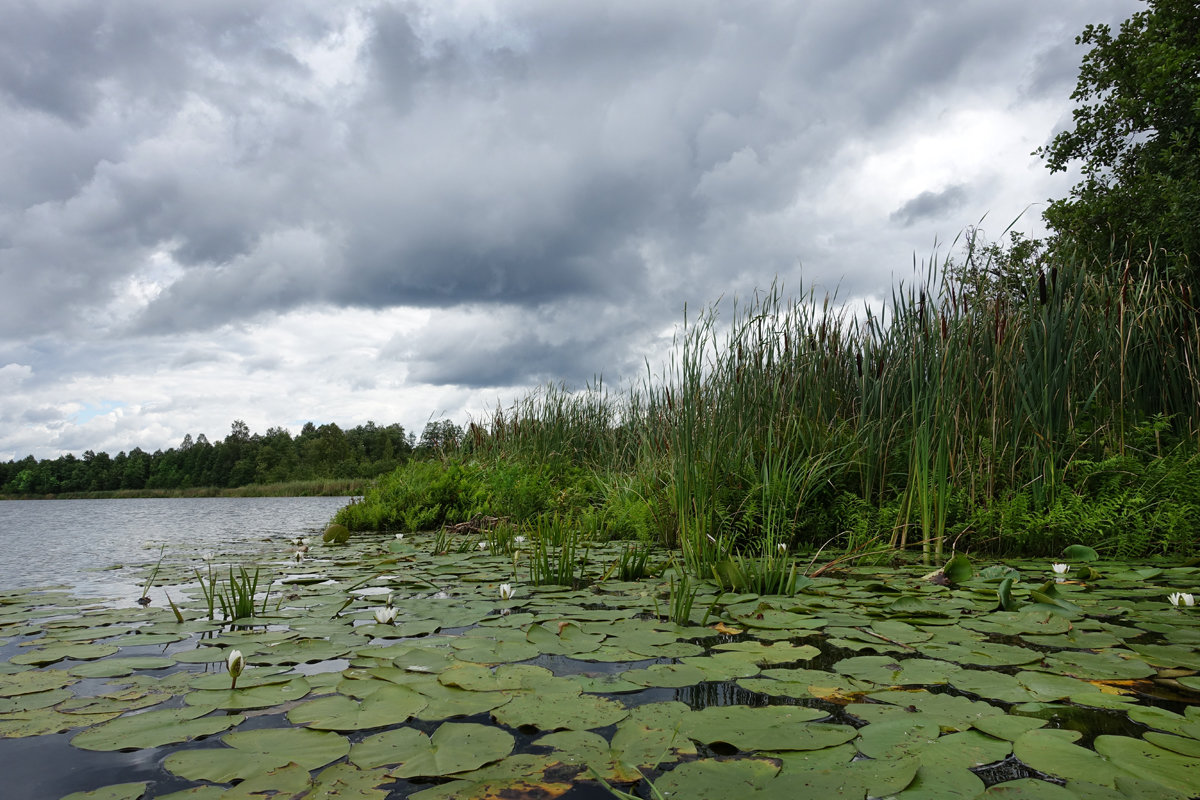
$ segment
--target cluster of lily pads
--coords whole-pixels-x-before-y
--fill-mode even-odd
[[[794,597],[726,593],[702,581],[689,618],[681,625],[662,616],[672,568],[638,582],[603,578],[621,548],[597,545],[589,558],[597,571],[583,588],[522,584],[513,557],[477,548],[433,556],[430,535],[398,539],[358,538],[309,553],[299,574],[289,552],[258,566],[272,585],[266,613],[238,620],[212,619],[185,562],[162,564],[157,579],[169,584],[178,609],[85,604],[58,590],[0,592],[0,738],[66,735],[75,748],[114,755],[141,751],[154,770],[144,781],[77,787],[70,800],[309,798],[549,798],[601,792],[644,797],[1061,798],[1189,798],[1200,790],[1200,617],[1185,590],[1200,584],[1197,566],[1012,563],[978,569],[960,557],[932,576],[915,567],[848,568],[798,580]]]

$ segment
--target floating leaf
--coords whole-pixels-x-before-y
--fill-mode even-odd
[[[684,715],[679,719],[680,730],[691,738],[706,744],[721,742],[745,751],[764,750],[800,750],[821,749],[851,740],[858,734],[852,726],[810,722],[828,715],[823,711],[800,706],[769,706],[761,708],[752,708],[745,706],[713,706]]]
[[[190,707],[149,711],[115,719],[77,734],[70,742],[73,746],[86,750],[110,751],[151,748],[173,743],[184,742],[218,733],[241,723],[245,718],[235,715],[207,716],[215,709],[209,707]]]
[[[229,747],[182,750],[171,754],[163,761],[163,766],[172,773],[189,780],[204,780],[216,783],[227,783],[248,778],[266,771],[280,768],[294,762],[309,771],[318,769],[346,755],[350,749],[350,743],[343,737],[335,733],[297,728],[261,729],[227,734],[222,740]]]
[[[1079,544],[1074,544],[1065,548],[1062,553],[1064,558],[1072,561],[1087,562],[1095,561],[1099,559],[1099,555],[1093,548]]]
[[[498,728],[471,723],[444,723],[430,736],[411,728],[400,728],[369,736],[351,748],[350,761],[364,768],[394,765],[388,772],[395,778],[445,776],[476,769],[506,756],[511,752],[515,741],[512,735]]]
[[[316,730],[347,731],[361,730],[401,723],[418,713],[428,705],[428,698],[409,687],[383,682],[379,682],[383,685],[360,701],[339,694],[315,699],[298,705],[288,712],[288,721],[297,724],[304,724]]]
[[[75,792],[64,796],[60,800],[138,800],[144,796],[148,783],[143,781],[133,782],[112,785],[89,791]]]

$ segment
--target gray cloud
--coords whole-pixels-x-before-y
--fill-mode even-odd
[[[949,212],[957,210],[962,205],[968,194],[964,185],[954,185],[940,191],[926,190],[908,200],[889,215],[889,219],[908,227],[919,221],[931,218],[944,217]]]
[[[1141,5],[1133,0],[996,3],[972,0],[945,7],[855,0],[839,4],[681,2],[587,4],[518,0],[492,8],[439,2],[214,0],[206,3],[17,0],[0,34],[0,324],[0,363],[28,364],[33,372],[0,409],[0,454],[11,449],[3,427],[57,403],[37,394],[45,389],[84,404],[81,388],[105,377],[129,387],[125,413],[104,437],[160,430],[173,445],[185,432],[135,401],[159,381],[158,407],[176,414],[201,394],[188,381],[202,373],[223,403],[252,403],[260,383],[307,363],[329,391],[292,389],[291,400],[321,409],[336,385],[344,404],[382,421],[390,408],[377,398],[422,386],[438,408],[465,409],[469,390],[637,372],[643,352],[677,321],[682,307],[748,293],[780,276],[788,287],[839,287],[843,299],[884,292],[892,274],[928,248],[931,224],[947,239],[988,211],[1004,216],[1052,193],[1029,151],[1049,134],[1040,128],[1014,136],[1000,165],[995,152],[951,151],[958,110],[1003,115],[990,131],[1021,127],[1048,102],[1065,118],[1079,54],[1069,41],[1089,21],[1117,21]],[[291,332],[288,321],[314,314],[390,320],[396,308],[434,321],[379,336],[390,342],[339,365],[332,349],[353,347],[354,332],[338,328],[325,343]],[[950,136],[932,156],[915,156],[920,137]],[[887,173],[883,155],[916,159],[909,170]]]

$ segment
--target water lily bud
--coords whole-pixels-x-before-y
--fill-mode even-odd
[[[787,554],[788,546],[784,543],[778,543],[777,549],[780,554]]]
[[[487,550],[490,544],[486,541],[480,541],[478,544],[478,548],[481,550]]]
[[[502,601],[506,601],[511,599],[515,595],[515,591],[511,584],[504,583],[499,585],[499,596]]]
[[[227,658],[227,667],[231,680],[231,689],[236,688],[236,683],[238,678],[242,673],[245,667],[245,658],[240,650],[235,649],[230,651]]]

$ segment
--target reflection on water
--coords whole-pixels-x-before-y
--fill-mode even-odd
[[[348,498],[340,497],[268,498],[182,498],[0,501],[0,590],[26,587],[62,585],[78,596],[128,598],[137,584],[139,574],[129,569],[110,570],[117,565],[138,565],[156,561],[162,544],[164,563],[193,563],[205,551],[251,555],[257,551],[279,552],[278,542],[270,547],[270,541],[319,533]]]

